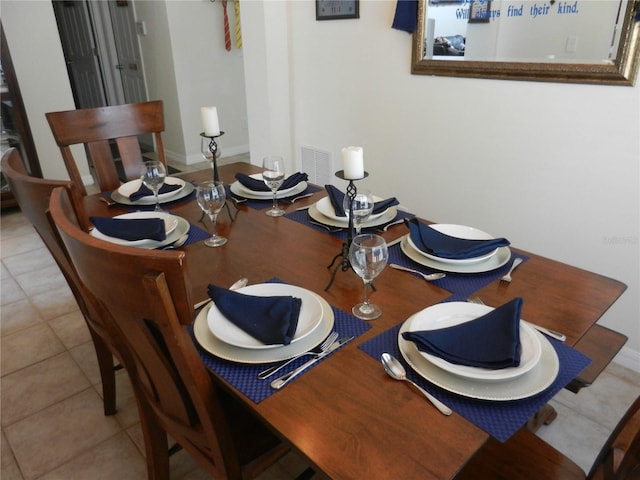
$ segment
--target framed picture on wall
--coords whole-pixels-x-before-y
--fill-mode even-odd
[[[356,19],[359,18],[359,0],[316,0],[316,20]]]
[[[489,23],[490,19],[490,10],[491,0],[468,0],[469,4],[469,23]]]

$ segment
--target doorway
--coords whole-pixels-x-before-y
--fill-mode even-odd
[[[138,29],[143,27],[136,23],[134,0],[53,0],[52,2],[60,36],[76,108],[90,108],[146,101],[147,97],[142,58],[138,38]]]

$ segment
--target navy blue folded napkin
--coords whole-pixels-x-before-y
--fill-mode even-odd
[[[257,179],[242,173],[238,173],[234,176],[241,184],[250,190],[261,192],[261,191],[268,192],[271,190],[262,179]],[[283,190],[294,187],[303,181],[308,181],[308,174],[301,172],[297,172],[286,178],[278,190]]]
[[[327,184],[325,188],[331,203],[334,209],[336,216],[341,217],[346,217],[343,205],[344,196],[345,194],[333,185]],[[399,204],[398,200],[394,197],[379,201],[374,203],[374,207],[371,214],[379,214],[391,207]]]
[[[302,299],[291,296],[255,296],[233,291],[210,284],[208,288],[208,294],[222,314],[231,322],[253,337],[266,345],[290,344],[295,335],[302,303]]]
[[[161,241],[166,240],[166,229],[164,220],[161,218],[151,218],[129,219],[102,217],[90,217],[90,220],[98,231],[105,235],[129,241],[134,241],[146,239]]]
[[[412,34],[416,30],[418,22],[418,0],[398,0],[396,6],[394,18],[392,24],[392,28],[402,30]]]
[[[147,196],[154,196],[153,191],[147,187],[142,183],[139,189],[135,192],[129,195],[129,200],[134,201]],[[165,183],[160,187],[158,195],[172,192],[181,188],[181,184],[167,184]]]
[[[496,238],[488,240],[477,240],[465,239],[454,237],[441,233],[425,224],[421,223],[418,219],[414,218],[406,221],[409,228],[411,239],[417,248],[426,253],[439,257],[449,259],[465,259],[478,257],[489,253],[498,248],[510,245],[510,242],[504,238]]]
[[[521,353],[520,332],[520,323],[522,303],[522,299],[518,297],[482,316],[468,322],[458,325],[441,329],[407,332],[402,333],[404,339],[415,343],[420,351],[439,357],[450,363],[494,370],[519,366]]]

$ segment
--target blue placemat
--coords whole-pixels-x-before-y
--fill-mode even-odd
[[[240,364],[218,358],[202,348],[196,340],[193,334],[193,326],[187,326],[188,330],[202,360],[207,367],[223,378],[246,396],[257,404],[277,391],[270,387],[270,381],[294,369],[307,361],[309,357],[299,359],[292,363],[272,377],[262,380],[257,379],[257,374],[269,366],[280,362],[261,364]],[[345,338],[351,336],[359,337],[372,326],[352,315],[332,306],[333,313],[335,317],[334,328],[339,334],[339,338]],[[319,364],[332,356],[332,353],[301,374],[299,378]],[[293,378],[292,383],[297,380]]]
[[[465,301],[475,292],[503,276],[509,269],[515,258],[522,258],[523,262],[529,259],[527,256],[513,252],[511,258],[504,266],[488,272],[463,274],[447,272],[446,277],[432,282],[436,285],[453,293],[445,301]],[[437,272],[438,270],[424,266],[416,262],[405,256],[401,248],[399,243],[389,248],[389,258],[388,263],[394,263],[420,271],[426,274]],[[417,279],[421,277],[416,276]]]
[[[190,224],[190,228],[188,234],[188,240],[182,245],[184,246],[204,240],[210,237],[211,235],[210,233],[193,224]]]
[[[347,229],[335,227],[318,225],[308,214],[308,209],[303,210],[295,211],[285,214],[285,217],[307,226],[321,232],[327,233],[342,240],[347,240]],[[413,218],[415,215],[408,212],[398,210],[397,214],[394,218],[385,224],[376,227],[366,228],[362,228],[362,233],[380,233],[387,224],[403,219]]]
[[[246,205],[255,209],[264,209],[272,207],[272,197],[265,198],[264,200],[249,199],[235,194],[231,191],[229,186],[227,184],[226,189],[227,196],[237,200],[237,205]],[[302,197],[306,197],[323,189],[309,183],[307,187],[304,191],[292,196],[278,199],[278,203],[282,202],[288,204],[294,203],[298,199]]]
[[[397,339],[401,325],[397,325],[359,346],[359,348],[368,354],[378,362],[383,352],[388,352],[400,360],[407,370],[407,376],[447,405],[453,410],[500,441],[504,442],[520,428],[558,392],[563,388],[585,368],[591,361],[588,357],[561,342],[547,337],[559,357],[560,367],[559,373],[552,385],[542,392],[534,396],[521,400],[498,402],[476,400],[451,393],[428,382],[418,375],[407,365],[399,351]],[[431,408],[426,402],[424,408]]]

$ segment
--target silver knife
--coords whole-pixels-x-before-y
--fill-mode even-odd
[[[341,347],[355,338],[355,335],[341,340],[336,340],[329,348],[326,352],[316,358],[312,359],[290,372],[274,380],[270,384],[270,386],[275,389],[279,389],[283,387],[292,379],[317,362],[334,351]]]

